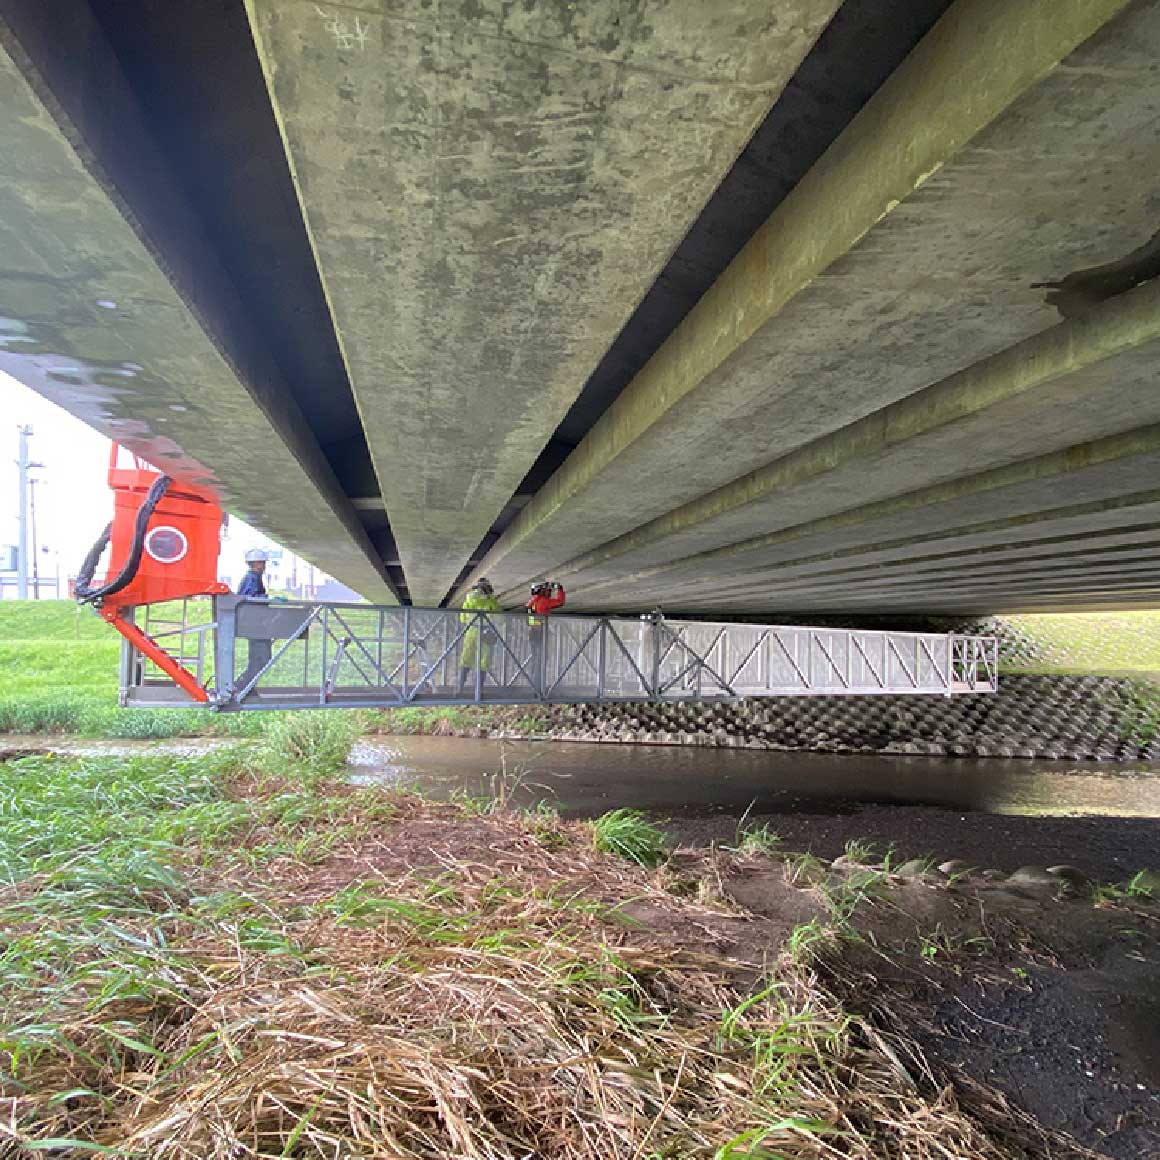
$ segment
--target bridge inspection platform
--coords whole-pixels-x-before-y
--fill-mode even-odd
[[[144,634],[193,675],[211,707],[226,711],[302,708],[376,708],[433,705],[672,701],[750,697],[845,695],[954,695],[995,692],[998,684],[997,639],[983,636],[674,620],[653,613],[636,619],[554,615],[535,625],[526,612],[489,613],[348,603],[270,602],[223,596],[140,606],[131,615]],[[155,706],[195,703],[192,698],[126,639],[121,664],[121,704]]]

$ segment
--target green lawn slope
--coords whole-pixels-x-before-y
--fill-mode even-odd
[[[1160,678],[1160,611],[1133,611],[1120,613],[1028,614],[1000,617],[1000,632],[1004,639],[1004,672],[1062,673]]]
[[[251,735],[262,731],[262,720],[242,715],[223,716],[198,709],[119,709],[118,704],[118,671],[121,637],[89,608],[80,608],[71,601],[0,601],[0,733],[75,733],[94,736],[141,738],[227,733]]]

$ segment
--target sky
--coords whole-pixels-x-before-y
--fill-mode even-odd
[[[77,419],[0,370],[0,546],[18,543],[18,484],[19,426],[30,425],[34,431],[29,442],[31,460],[42,465],[32,472],[41,576],[53,577],[58,568],[63,579],[74,574],[84,556],[112,517],[112,495],[106,484],[110,441]],[[244,569],[241,556],[248,547],[271,547],[274,542],[232,516],[221,556],[220,576],[236,583]]]

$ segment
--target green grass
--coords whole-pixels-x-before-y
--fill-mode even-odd
[[[499,860],[459,846],[481,823],[448,805],[378,788],[354,789],[319,773],[341,759],[346,734],[337,724],[272,734],[265,749],[237,747],[194,758],[31,758],[0,764],[0,1070],[7,1096],[4,1155],[239,1156],[534,1155],[741,1158],[970,1155],[989,1160],[1008,1155],[950,1103],[942,1086],[920,1089],[879,1035],[870,1035],[812,969],[837,932],[819,919],[796,928],[755,988],[714,955],[617,912],[632,901],[679,908],[656,876],[593,852],[581,824],[560,822],[547,811],[490,813],[482,830],[495,836]],[[646,866],[664,855],[663,835],[632,811],[616,811],[592,826],[603,848]],[[543,821],[557,830],[551,850],[531,840]],[[336,715],[302,715],[293,721],[342,722]],[[689,903],[698,930],[713,916]]]
[[[0,642],[11,640],[83,640],[100,642],[109,639],[110,629],[91,608],[80,606],[69,600],[0,601]],[[113,634],[114,643],[118,638]]]
[[[108,712],[116,707],[120,637],[94,614],[67,601],[0,601],[0,732],[69,732],[103,734],[113,725]]]
[[[485,734],[499,730],[517,733],[535,733],[544,731],[548,724],[546,716],[536,706],[450,706],[442,707],[408,706],[397,708],[371,711],[366,714],[366,728],[371,732],[399,735],[430,735]]]
[[[0,733],[65,734],[104,738],[143,739],[204,736],[256,737],[265,735],[282,714],[219,714],[196,708],[121,709],[118,705],[118,675],[121,637],[93,612],[70,601],[0,601]]]
[[[1006,659],[1003,668],[1010,672],[1089,674],[1125,676],[1138,675],[1160,678],[1160,611],[1146,610],[1120,613],[1083,613],[1010,615],[1001,618],[1002,623],[1019,635],[1030,656]]]
[[[29,758],[0,764],[0,939],[0,1071],[19,1088],[36,1087],[42,1068],[81,1069],[90,1081],[65,1085],[46,1099],[47,1119],[63,1122],[27,1145],[31,1150],[51,1150],[51,1140],[63,1139],[60,1155],[67,1151],[69,1108],[87,1105],[93,1110],[107,1102],[103,1087],[166,1056],[158,1045],[167,1013],[179,1009],[203,972],[190,966],[177,941],[194,947],[199,939],[229,931],[240,953],[257,949],[268,956],[302,954],[280,931],[284,915],[256,913],[254,901],[228,893],[199,897],[195,878],[206,859],[253,855],[253,833],[267,834],[272,857],[283,857],[306,818],[312,823],[342,803],[305,792],[295,767],[283,764],[290,793],[239,798],[230,792],[231,783],[246,773],[246,751],[234,748],[192,758],[156,757]],[[93,1151],[93,1142],[82,1133],[78,1151]]]
[[[359,722],[351,716],[337,712],[291,713],[274,718],[267,729],[259,758],[263,767],[275,772],[287,762],[323,775],[335,774],[345,766],[358,733]]]
[[[600,851],[613,854],[646,867],[659,866],[667,857],[666,835],[647,821],[641,812],[633,809],[622,808],[606,813],[593,822],[593,837],[596,848]]]

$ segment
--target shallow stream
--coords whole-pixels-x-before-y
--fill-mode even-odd
[[[1053,817],[1086,816],[1160,818],[1160,764],[1081,763],[1024,759],[984,759],[740,750],[700,747],[488,739],[416,735],[366,738],[358,743],[351,758],[352,780],[361,783],[410,784],[433,796],[500,794],[519,806],[546,799],[567,815],[594,816],[620,806],[681,815],[843,812],[859,805],[929,806],[1004,815]],[[156,751],[189,755],[236,743],[228,738],[189,738],[158,741],[102,740],[11,734],[0,736],[0,750],[42,750],[127,756]]]
[[[433,796],[503,792],[520,805],[546,798],[568,815],[591,816],[622,805],[671,814],[741,813],[829,812],[860,804],[918,805],[1010,815],[1051,816],[1091,815],[1160,818],[1160,767],[1143,763],[1084,765],[1051,761],[847,755],[669,746],[496,740],[432,736],[401,736],[360,742],[352,758],[355,780],[364,783],[384,781],[414,784]]]

